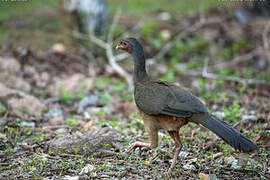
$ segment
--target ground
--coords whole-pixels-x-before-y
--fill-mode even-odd
[[[118,75],[109,64],[105,50],[88,40],[82,40],[73,35],[74,23],[70,25],[69,18],[60,11],[55,1],[49,1],[47,6],[34,2],[30,8],[25,1],[24,7],[10,4],[8,9],[1,11],[0,28],[0,110],[0,179],[7,179],[87,179],[91,178],[124,179],[168,179],[166,173],[170,165],[174,148],[174,143],[166,132],[160,132],[159,148],[151,150],[143,149],[132,152],[127,152],[128,145],[137,140],[148,141],[148,134],[139,115],[133,100],[132,88],[128,87],[125,79]],[[178,9],[161,1],[153,6],[146,19],[141,19],[141,15],[152,3],[126,1],[122,5],[123,9],[113,34],[113,47],[118,43],[124,33],[139,38],[145,49],[149,73],[154,77],[173,82],[186,88],[206,103],[210,111],[232,125],[258,145],[258,151],[247,154],[237,152],[203,127],[191,123],[180,130],[183,147],[179,157],[179,161],[172,174],[173,178],[195,179],[270,179],[270,128],[269,124],[270,116],[270,87],[269,20],[265,19],[256,20],[246,25],[239,24],[234,16],[233,9],[216,7],[209,3],[204,4],[203,9],[194,8],[192,12],[178,14]],[[127,59],[117,62],[125,71],[132,75],[132,60]],[[163,49],[164,45],[171,42],[174,44],[161,58],[151,59]],[[116,4],[109,2],[110,23],[117,8]],[[188,6],[180,6],[184,9],[191,8],[193,2]],[[20,9],[24,9],[22,17]],[[100,37],[103,41],[107,37]],[[131,10],[127,11],[128,6]]]

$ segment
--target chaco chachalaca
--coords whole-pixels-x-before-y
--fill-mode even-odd
[[[154,148],[158,146],[158,131],[162,129],[167,131],[175,143],[175,151],[172,163],[169,169],[170,174],[175,165],[182,146],[179,135],[179,129],[184,125],[190,122],[198,123],[212,131],[227,143],[236,149],[242,152],[250,152],[256,149],[256,145],[238,131],[228,124],[209,113],[205,105],[196,97],[178,86],[162,81],[153,79],[147,74],[145,66],[145,60],[143,47],[141,45],[135,38],[128,38],[119,42],[116,48],[123,50],[131,55],[134,61],[134,95],[135,101],[151,139],[151,144],[140,142],[134,142],[129,148],[129,150],[133,150],[139,147],[143,147]]]

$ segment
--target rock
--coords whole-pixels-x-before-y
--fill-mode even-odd
[[[60,43],[57,43],[53,45],[51,49],[52,49],[52,52],[58,54],[63,54],[61,55],[66,54],[66,49],[64,45]]]
[[[169,21],[171,18],[171,14],[168,12],[161,12],[158,17],[159,17],[160,20],[165,21]]]
[[[11,89],[0,83],[0,101],[5,105],[8,107],[10,114],[12,114],[21,117],[25,117],[33,116],[39,119],[46,108],[46,106],[42,103],[35,97],[22,92],[17,90]]]
[[[61,116],[63,116],[63,113],[61,109],[53,108],[49,110],[45,115],[45,116],[49,118],[53,118]]]
[[[228,157],[225,157],[224,160],[227,164],[232,165],[230,166],[234,169],[239,169],[242,167],[238,165],[238,160],[236,159],[232,156]]]
[[[181,158],[186,158],[190,153],[186,151],[180,151],[179,156]]]
[[[242,117],[242,121],[250,120],[253,121],[257,121],[258,118],[256,116],[252,115],[243,115]]]
[[[171,31],[168,30],[168,29],[164,29],[160,31],[160,34],[163,39],[166,40],[170,39],[172,34]]]
[[[231,167],[234,169],[240,169],[242,167],[238,165],[238,161],[236,160],[231,163]]]
[[[63,116],[58,116],[50,119],[50,124],[53,125],[60,125],[65,123],[64,118]]]
[[[96,106],[98,101],[98,96],[92,95],[93,96],[84,97],[79,103],[77,111],[79,113],[83,112],[85,109],[86,108],[90,106]]]
[[[80,179],[79,176],[73,176],[65,175],[67,176],[63,177],[63,180],[79,180]]]
[[[8,87],[11,88],[21,90],[26,92],[30,92],[31,88],[30,84],[22,78],[12,74],[6,73],[0,73],[0,83],[2,83]]]
[[[0,98],[3,98],[9,95],[15,94],[19,92],[18,91],[13,89],[8,88],[4,85],[0,83]]]
[[[21,126],[27,127],[31,129],[34,129],[35,127],[35,122],[30,122],[22,121],[21,124]]]
[[[71,96],[75,96],[79,94],[80,93],[85,93],[89,91],[92,88],[93,84],[93,78],[90,78],[86,77],[82,74],[74,74],[74,75],[61,79],[57,77],[53,79],[54,83],[49,87],[49,91],[52,96],[59,96],[66,92],[70,93]]]
[[[90,164],[85,164],[87,165],[83,168],[82,169],[80,173],[78,174],[81,175],[88,174],[96,169],[95,168],[94,166]]]
[[[215,116],[223,118],[225,117],[225,113],[220,111],[217,111],[213,113]]]
[[[67,132],[67,129],[63,128],[60,128],[55,131],[57,134],[62,134]]]
[[[19,97],[15,97],[11,98],[7,101],[8,105],[10,108],[12,113],[18,116],[22,117],[26,115],[34,116],[37,118],[41,118],[42,114],[42,113],[46,108],[46,106],[39,101],[36,97],[29,95],[24,94],[26,95],[22,95]]]
[[[226,164],[230,164],[234,161],[237,160],[232,156],[228,157],[225,157],[224,160],[226,163]]]
[[[45,117],[49,118],[50,120],[50,124],[55,125],[59,125],[64,123],[64,118],[62,110],[61,111],[60,107],[54,107],[50,109],[45,115]]]
[[[11,57],[1,57],[0,55],[0,72],[15,73],[19,72],[21,68],[21,66],[19,62],[15,59]]]
[[[190,164],[185,164],[183,167],[184,170],[195,170],[196,169],[194,165]]]
[[[72,135],[68,134],[64,134],[57,137],[49,142],[49,151],[57,154],[61,153],[76,154],[82,154],[101,153],[105,150],[109,150],[113,147],[117,148],[121,146],[115,144],[120,144],[120,143],[125,141],[125,139],[122,134],[117,131],[117,130],[110,128],[103,128],[99,130],[93,130],[83,133],[78,132]]]

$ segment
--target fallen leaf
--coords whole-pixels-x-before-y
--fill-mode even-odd
[[[89,122],[85,123],[83,127],[84,131],[88,131],[89,129],[92,125],[93,121],[87,121]]]
[[[203,173],[199,173],[199,178],[202,180],[208,180],[209,178],[209,176],[208,175]]]

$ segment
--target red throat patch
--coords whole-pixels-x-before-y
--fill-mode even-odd
[[[131,54],[129,51],[125,51],[126,53]]]

